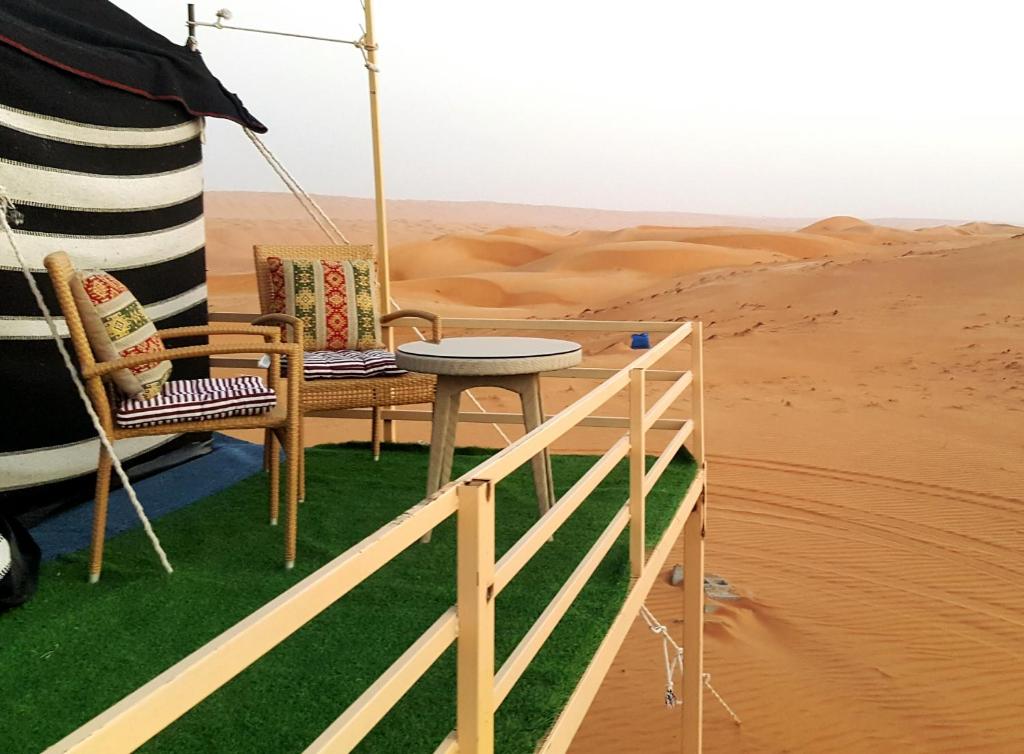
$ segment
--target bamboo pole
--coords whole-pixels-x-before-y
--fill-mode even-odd
[[[494,604],[495,524],[494,485],[483,480],[471,480],[458,487],[457,542],[457,603],[458,625],[457,656],[457,739],[459,754],[494,754],[494,665],[495,621]]]
[[[377,249],[380,297],[380,311],[384,314],[392,312],[391,295],[390,266],[386,207],[384,193],[377,72],[377,45],[375,40],[372,7],[372,0],[362,0],[365,19],[365,32],[362,39],[368,77],[374,177]],[[397,423],[386,419],[383,423],[383,440],[388,443],[397,441]],[[387,326],[382,333],[386,350],[395,351],[394,328]]]
[[[645,445],[645,371],[641,369],[632,369],[629,374],[630,380],[630,427],[629,431],[630,445],[629,468],[630,490],[629,502],[630,522],[630,552],[631,574],[632,578],[639,578],[643,572],[645,560],[645,487],[644,483],[646,450]]]
[[[365,19],[365,33],[363,39],[368,76],[374,176],[376,217],[377,247],[379,263],[381,302],[381,311],[388,314],[391,310],[389,250],[388,243],[386,209],[384,197],[378,92],[376,56],[377,48],[374,33],[372,6],[372,0],[363,0]]]

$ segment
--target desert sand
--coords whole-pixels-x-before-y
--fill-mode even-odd
[[[433,309],[442,315],[647,320],[701,319],[705,322],[709,479],[708,570],[728,580],[739,599],[710,601],[705,666],[715,686],[744,720],[740,728],[705,694],[705,746],[707,752],[1016,752],[1024,749],[1024,482],[1024,229],[1006,225],[906,219],[882,224],[849,217],[796,220],[621,212],[477,203],[395,202],[391,208],[394,293],[403,306]],[[638,619],[577,738],[574,752],[679,752],[681,712],[665,709],[661,644]],[[211,304],[218,311],[256,311],[251,244],[323,242],[288,196],[213,193],[207,209]],[[367,200],[323,198],[325,207],[356,243],[373,239],[372,208]],[[632,354],[622,336],[580,337],[591,365],[623,366]],[[655,585],[648,605],[680,637],[681,589],[668,585],[667,577]],[[363,423],[313,419],[308,442],[366,437]],[[551,379],[544,392],[549,412],[565,406],[586,391],[586,383]],[[559,444],[564,451],[597,451],[612,436],[605,430],[580,430]],[[488,424],[460,428],[459,442],[496,445],[502,441]],[[510,410],[511,400],[499,392],[477,392],[487,409]],[[404,423],[401,440],[425,440],[427,429]]]

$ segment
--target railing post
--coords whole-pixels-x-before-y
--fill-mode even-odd
[[[693,330],[690,336],[691,342],[691,369],[693,376],[691,387],[694,428],[693,433],[693,454],[699,468],[704,468],[706,463],[705,452],[704,423],[704,401],[703,354],[703,326],[700,320],[693,323]]]
[[[684,656],[683,679],[683,754],[700,754],[702,749],[703,685],[704,560],[704,511],[706,491],[702,491],[694,508],[690,513],[684,526],[684,620],[683,643]]]
[[[494,608],[495,522],[494,485],[484,480],[471,480],[458,487],[457,540],[457,604],[458,626],[457,653],[457,741],[460,754],[494,754]]]
[[[704,474],[701,493],[684,526],[684,632],[683,641],[684,657],[683,680],[683,754],[702,754],[703,686],[703,647],[706,505],[707,486],[704,423],[703,334],[702,322],[696,320],[691,337],[692,404],[694,425],[693,436],[693,453],[700,473]]]
[[[630,552],[631,574],[632,578],[639,578],[642,574],[645,562],[645,497],[644,493],[645,461],[646,456],[644,423],[645,407],[645,370],[637,368],[630,371],[629,435],[630,439],[629,474],[630,491],[629,498],[630,524]]]

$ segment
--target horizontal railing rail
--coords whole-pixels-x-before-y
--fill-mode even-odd
[[[686,527],[687,573],[703,576],[703,520],[704,472],[701,334],[700,323],[614,322],[551,320],[475,320],[445,319],[447,329],[630,332],[640,330],[661,334],[660,340],[621,370],[578,367],[557,373],[558,377],[600,380],[598,385],[516,441],[368,537],[57,744],[48,751],[117,752],[135,749],[196,705],[453,514],[457,514],[457,602],[443,614],[307,748],[307,752],[351,752],[454,642],[457,649],[457,726],[436,751],[492,754],[494,713],[502,704],[624,531],[629,530],[632,583],[627,599],[565,708],[541,747],[546,753],[566,750],[607,668],[674,541]],[[628,455],[630,480],[629,496],[506,660],[494,672],[494,600]],[[627,430],[499,560],[494,555],[495,489],[499,482],[578,426],[620,427]],[[689,439],[700,468],[663,536],[648,558],[644,542],[645,498]],[[701,638],[687,622],[684,692],[700,694],[690,658],[701,653]],[[691,369],[682,371],[652,368],[687,340],[691,347]],[[598,416],[594,413],[628,387],[630,399],[629,417]],[[648,469],[645,434],[655,429],[674,433]],[[683,738],[699,752],[699,717],[687,702]],[[690,419],[663,418],[687,390],[691,392],[693,413]],[[689,577],[684,591],[689,619],[700,602],[696,621],[702,621],[702,588],[696,597]],[[516,414],[468,413],[466,421],[504,422],[522,418]],[[648,409],[645,395],[648,380],[668,386]],[[391,409],[384,417],[406,420],[428,412]],[[238,322],[251,315],[211,315],[213,321]],[[230,367],[248,368],[250,361],[231,359]],[[357,410],[332,413],[346,418],[364,415]]]

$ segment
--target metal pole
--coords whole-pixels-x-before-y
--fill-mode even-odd
[[[187,46],[189,50],[196,51],[198,46],[196,37],[195,4],[190,2],[187,6],[188,22],[187,21],[188,33]]]

